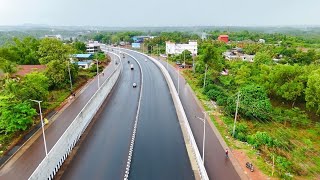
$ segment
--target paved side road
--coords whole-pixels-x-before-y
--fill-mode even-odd
[[[39,131],[25,144],[23,148],[19,151],[1,168],[0,173],[0,179],[17,180],[28,179],[35,169],[45,156],[43,140],[41,133],[43,131]],[[98,88],[97,82],[97,78],[94,78],[81,93],[76,95],[76,99],[62,112],[58,113],[56,118],[45,131],[47,143],[48,153],[55,143],[71,123],[87,102]],[[102,84],[103,80],[110,76],[115,68],[114,60],[104,71],[104,75],[100,74],[100,83]]]
[[[234,180],[241,179],[232,164],[230,160],[225,158],[225,150],[220,143],[218,138],[212,129],[207,120],[206,125],[205,158],[205,167],[208,175],[210,179],[225,180]],[[203,144],[203,124],[196,116],[203,118],[204,117],[203,110],[199,105],[196,100],[191,89],[182,76],[180,74],[179,79],[180,94],[179,94],[182,104],[184,108],[198,147],[198,148],[202,156]],[[176,88],[178,89],[178,74],[177,70],[169,64],[168,69],[169,73],[173,80]],[[167,68],[167,63],[161,59],[160,62]]]

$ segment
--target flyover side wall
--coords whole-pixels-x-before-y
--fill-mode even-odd
[[[45,157],[33,173],[29,178],[29,180],[48,179],[52,179],[68,156],[75,145],[97,112],[104,101],[111,91],[113,87],[116,83],[120,75],[122,69],[119,65],[118,68],[114,70],[111,76],[107,79],[104,82],[97,91],[90,99],[67,129],[64,133],[59,139],[50,151],[47,157]]]

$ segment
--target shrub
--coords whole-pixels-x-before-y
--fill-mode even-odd
[[[239,123],[236,125],[234,138],[235,138],[243,142],[246,142],[247,140],[248,126],[244,123]],[[233,132],[232,131],[232,127],[230,132],[231,136]]]
[[[283,123],[290,123],[292,126],[297,127],[297,126],[301,127],[305,127],[309,126],[311,122],[305,112],[296,107],[295,107],[291,109],[289,109],[275,108],[273,112],[272,118],[277,121]]]
[[[252,135],[249,135],[247,138],[248,143],[252,145],[255,148],[259,149],[262,145],[266,145],[266,146],[270,147],[274,145],[273,140],[266,132],[261,132],[259,131]]]

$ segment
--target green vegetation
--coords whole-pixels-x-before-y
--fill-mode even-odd
[[[291,179],[290,174],[296,177],[309,178],[313,179],[318,177],[320,172],[319,163],[320,149],[319,138],[319,117],[320,113],[319,109],[320,103],[318,95],[319,94],[320,74],[318,62],[320,55],[317,51],[310,49],[306,52],[297,49],[293,50],[292,46],[282,45],[261,44],[253,42],[246,43],[242,42],[230,45],[227,45],[211,40],[200,42],[199,49],[199,54],[196,60],[195,74],[189,70],[185,70],[184,74],[193,89],[204,103],[209,99],[216,101],[223,111],[226,118],[222,118],[225,126],[215,122],[222,134],[232,136],[233,118],[235,111],[238,92],[240,95],[238,114],[238,121],[234,136],[235,140],[250,144],[251,147],[260,154],[256,161],[267,174],[271,176],[271,166],[266,163],[270,163],[275,157],[275,174],[280,177],[286,179]],[[256,55],[253,63],[236,60],[231,61],[223,60],[221,53],[227,49],[240,46],[249,47],[258,47],[251,53]],[[204,68],[204,64],[208,64],[207,81],[207,85],[203,89]],[[228,75],[223,75],[219,73],[224,69],[228,69]],[[279,57],[283,60],[276,63],[273,59]],[[302,44],[308,43],[307,40],[299,43]],[[227,138],[227,143],[232,143]]]
[[[87,80],[95,75],[96,67],[92,73],[92,67],[88,70],[79,69],[77,65],[70,62],[71,54],[77,52],[81,53],[85,51],[85,45],[81,42],[75,42],[71,44],[67,44],[55,39],[44,38],[40,40],[32,37],[26,37],[22,39],[13,38],[12,42],[0,48],[0,68],[4,75],[0,76],[0,145],[1,152],[6,151],[13,139],[25,133],[34,125],[39,122],[37,112],[39,111],[37,103],[33,103],[30,99],[42,101],[41,105],[44,114],[60,105],[70,94],[74,90],[84,84]],[[17,65],[41,65],[45,65],[46,69],[40,72],[36,71],[32,72],[21,77],[13,74],[18,71]],[[102,52],[94,55],[102,64],[106,58]],[[74,89],[70,89],[70,85],[69,70],[70,73]],[[103,67],[99,65],[100,71]]]

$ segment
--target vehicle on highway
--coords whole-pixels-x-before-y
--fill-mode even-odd
[[[145,62],[147,62],[147,59],[145,59]]]
[[[133,88],[136,88],[137,86],[137,84],[135,83],[133,83]]]
[[[130,66],[131,70],[134,70],[134,67],[132,63]]]
[[[130,63],[129,59],[128,61],[128,65]]]

